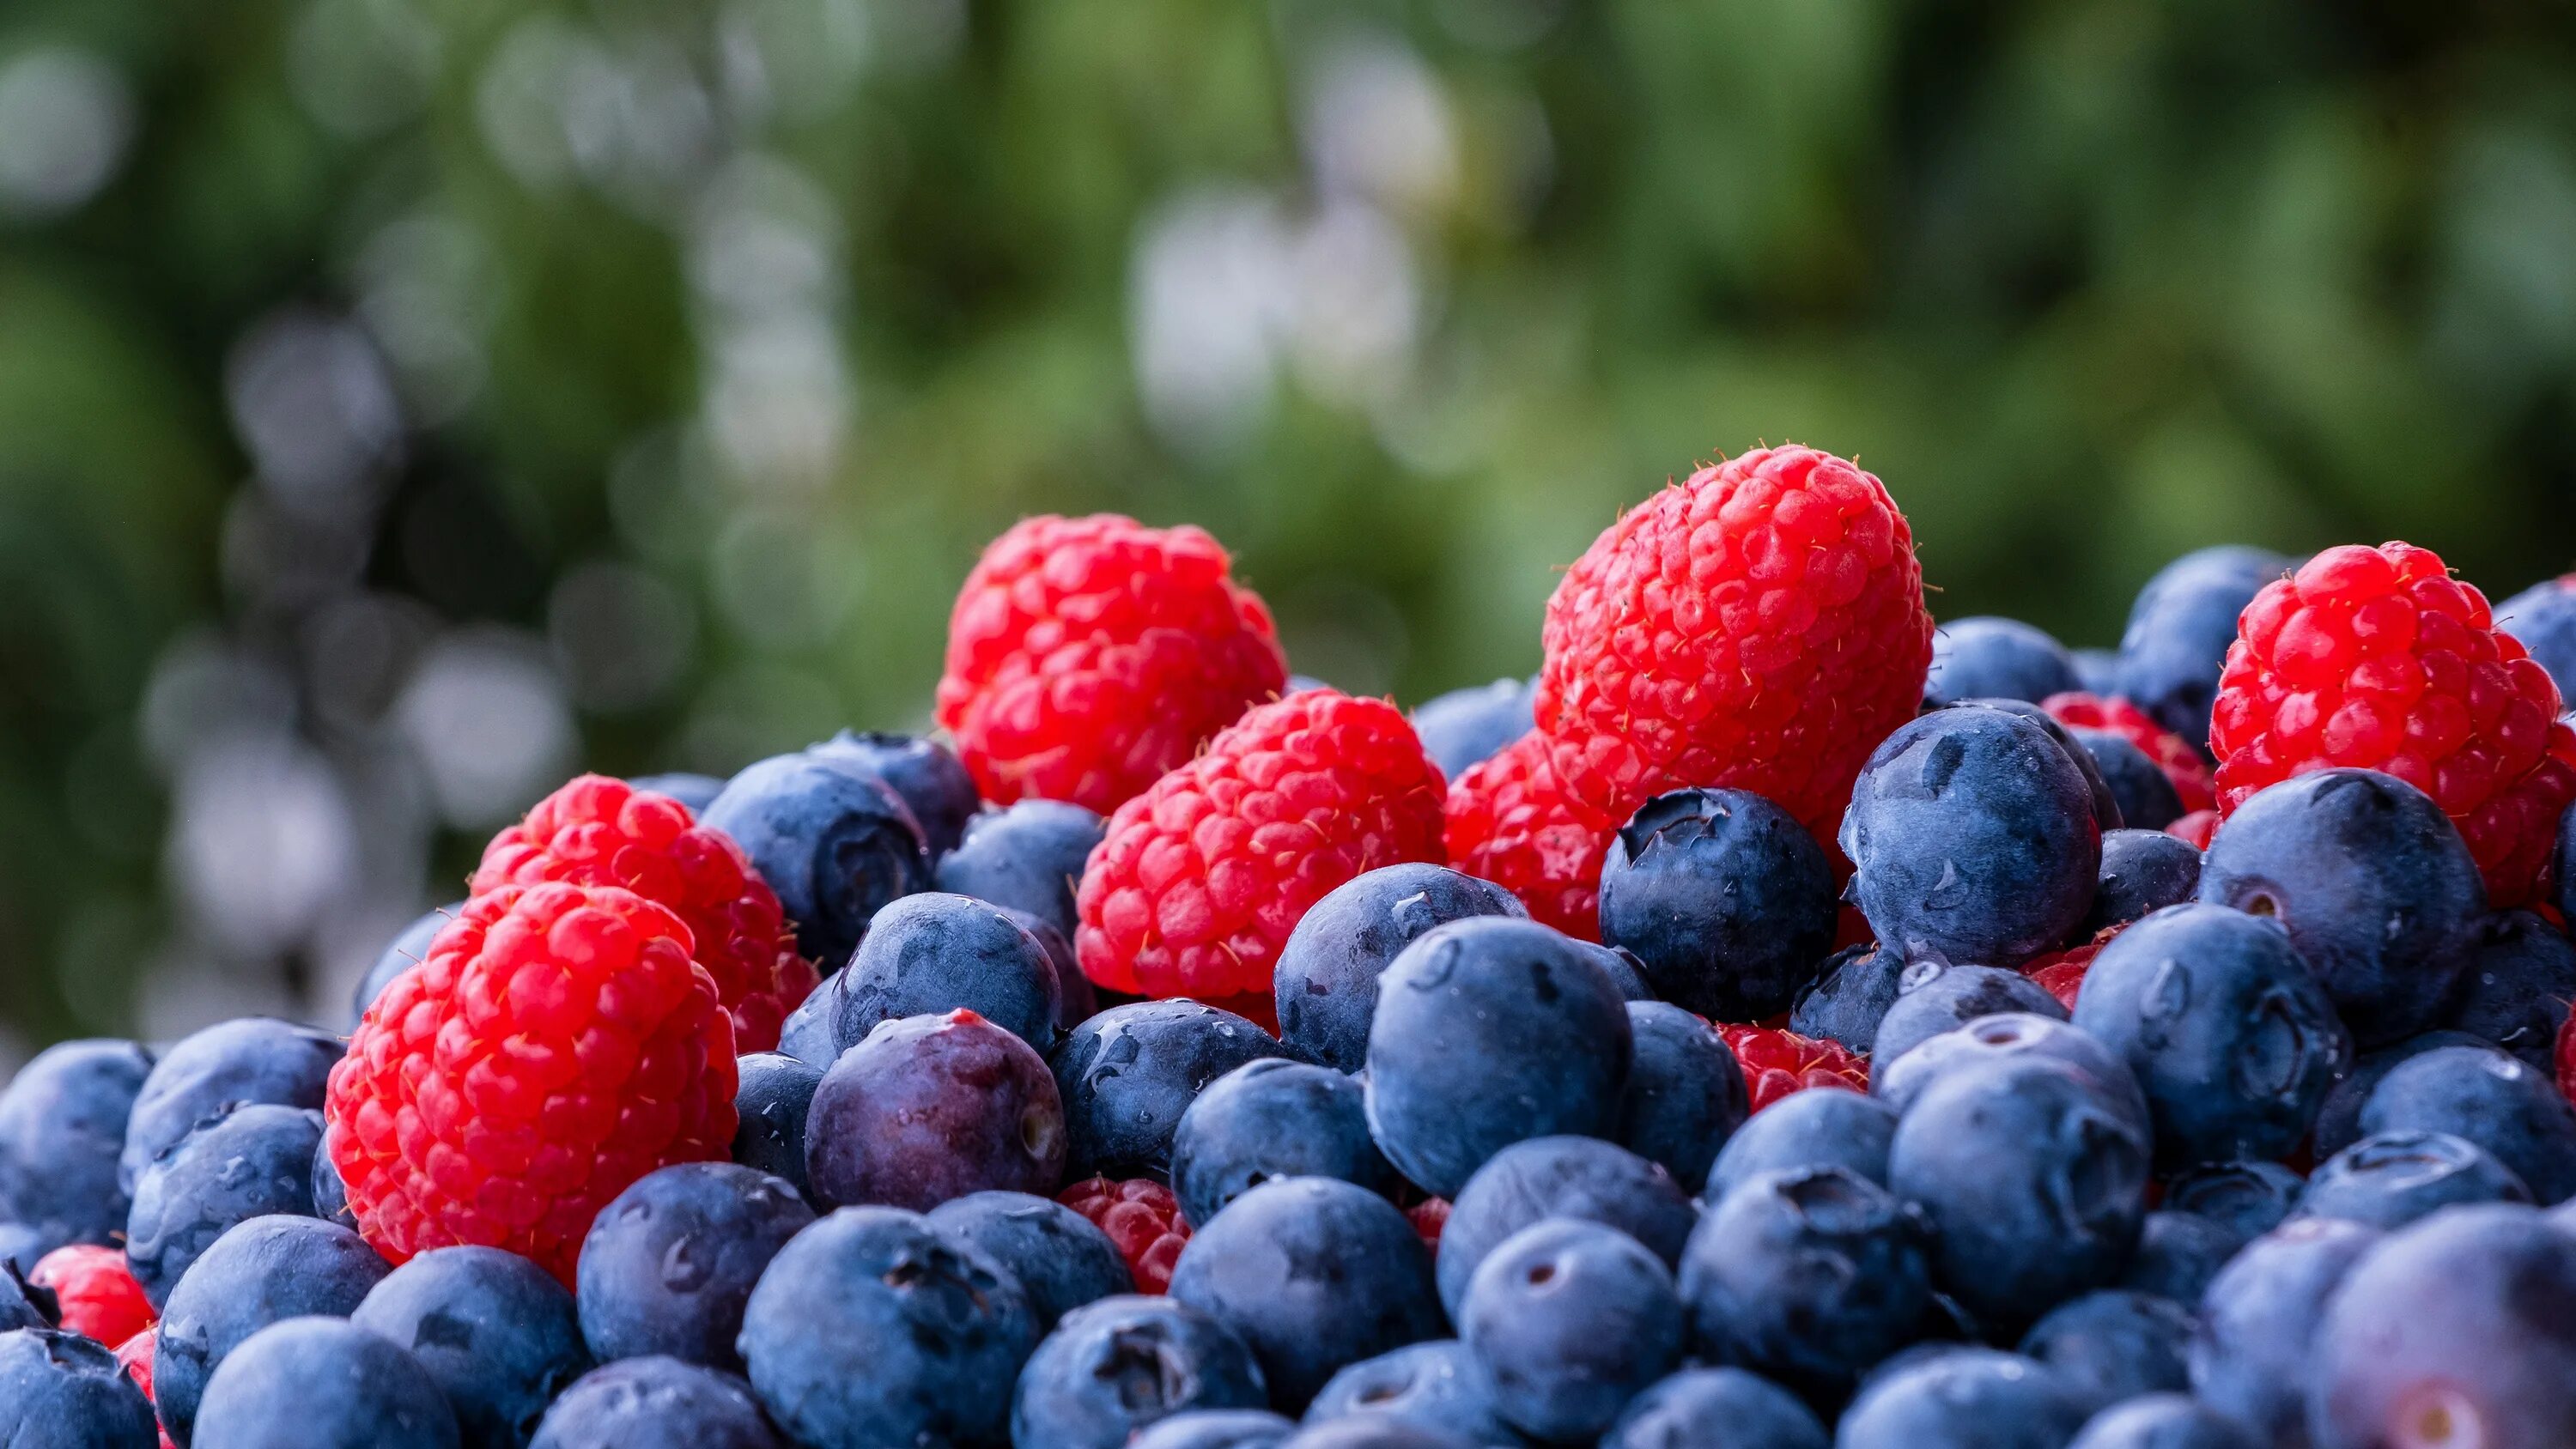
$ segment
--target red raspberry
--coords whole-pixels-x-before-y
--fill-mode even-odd
[[[326,1098],[329,1148],[363,1237],[395,1264],[433,1248],[463,1244],[498,1246],[530,1257],[569,1285],[581,1243],[598,1209],[647,1172],[675,1162],[725,1159],[736,1127],[733,1031],[706,970],[690,960],[690,931],[671,911],[622,888],[551,883],[478,895],[433,940],[421,965],[401,975],[369,1011],[331,1075]]]
[[[2576,1014],[2572,1014],[2562,1025],[2555,1044],[2556,1079],[2559,1090],[2572,1102],[2576,1102]]]
[[[1286,668],[1270,614],[1258,596],[1230,579],[1228,555],[1199,528],[1152,529],[1115,514],[1073,519],[1049,516],[1026,519],[990,544],[966,579],[953,610],[936,711],[986,800],[1003,805],[1025,797],[1061,798],[1106,814],[1191,757],[1203,741],[1285,686]]]
[[[1193,1233],[1171,1189],[1147,1179],[1113,1180],[1097,1175],[1064,1189],[1057,1199],[1100,1227],[1118,1248],[1130,1268],[1138,1293],[1154,1294],[1167,1292],[1175,1262]]]
[[[2211,727],[2221,813],[2231,812],[2256,792],[2293,775],[2338,765],[2382,770],[2426,791],[2459,827],[2499,909],[2533,899],[2554,843],[2556,824],[2576,794],[2576,730],[2559,721],[2560,691],[2518,640],[2493,628],[2488,603],[2477,590],[2452,578],[2436,554],[2403,542],[2376,547],[2342,546],[2318,554],[2289,578],[2267,585],[2245,609],[2220,684]]]
[[[157,1314],[128,1269],[125,1253],[119,1248],[72,1244],[42,1256],[27,1276],[30,1283],[54,1291],[60,1303],[60,1326],[104,1344],[120,1344],[157,1322]]]
[[[157,1338],[157,1331],[146,1328],[119,1342],[114,1351],[119,1364],[148,1401],[154,1403],[157,1417],[157,1401],[154,1395],[153,1380]],[[165,1427],[158,1430],[158,1449],[174,1449],[173,1443]]]
[[[1560,789],[1550,765],[1550,746],[1545,737],[1533,732],[1463,773],[1449,788],[1446,804],[1446,848],[1454,867],[1513,891],[1538,921],[1589,942],[1599,940],[1598,887],[1600,868],[1616,823],[1595,815]]]
[[[2024,965],[2023,972],[2071,1012],[2074,1008],[2083,982],[2093,961],[2121,928],[2108,928],[2082,945],[2039,957]]]
[[[1841,459],[1792,445],[1747,453],[1665,489],[1600,536],[1560,583],[1548,606],[1535,714],[1567,792],[1615,824],[1659,791],[1684,785],[1749,789],[1783,805],[1821,839],[1830,841],[1867,753],[1918,710],[1933,637],[1909,528],[1879,480]]]
[[[1442,781],[1403,714],[1387,702],[1313,688],[1253,709],[1210,741],[1205,751],[1117,809],[1079,884],[1076,952],[1090,980],[1117,991],[1206,998],[1269,991],[1277,952],[1307,908],[1328,891],[1367,870],[1399,862],[1442,861]]]
[[[1719,1032],[1735,1055],[1746,1080],[1752,1112],[1758,1112],[1787,1095],[1809,1087],[1837,1085],[1867,1092],[1870,1082],[1868,1061],[1834,1041],[1805,1037],[1785,1029],[1746,1024],[1718,1024]]]
[[[696,962],[707,969],[735,1026],[736,1049],[744,1053],[774,1050],[785,1018],[819,983],[815,967],[800,956],[778,901],[735,842],[721,831],[699,826],[681,801],[602,776],[584,775],[564,785],[490,842],[470,885],[477,896],[507,885],[531,886],[547,882],[622,886],[671,909],[690,930]]]
[[[1407,1216],[1427,1249],[1436,1257],[1452,1208],[1451,1200],[1434,1196],[1426,1199],[1407,1210]]]
[[[2216,809],[2205,809],[2188,813],[2164,827],[2166,832],[2188,842],[2205,852],[2211,843],[2221,818]]]
[[[2105,698],[2078,691],[2053,695],[2042,704],[2047,713],[2066,726],[2104,730],[2121,736],[2158,765],[2173,785],[2186,812],[2212,809],[2215,801],[2213,776],[2209,763],[2189,742],[2164,728],[2131,701],[2117,696]]]

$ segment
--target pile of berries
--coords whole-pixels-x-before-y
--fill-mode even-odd
[[[2498,609],[2415,546],[2193,553],[2147,584],[2118,651],[2077,652],[2014,620],[1931,621],[1907,523],[1878,479],[1829,454],[1784,446],[1698,471],[1619,520],[1571,567],[1548,608],[1539,674],[1399,709],[1289,677],[1267,610],[1206,533],[1104,518],[1026,522],[988,549],[957,601],[934,739],[852,733],[715,778],[573,779],[491,842],[464,898],[403,932],[359,990],[352,1032],[236,1019],[156,1050],[106,1039],[53,1046],[0,1090],[0,1443],[79,1449],[1252,1449],[1828,1449],[2505,1449],[2576,1444],[2575,740],[2552,669],[2576,668],[2576,585],[2546,584]]]

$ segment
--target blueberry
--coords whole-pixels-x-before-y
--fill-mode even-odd
[[[1012,1397],[1011,1442],[1029,1449],[1121,1449],[1139,1429],[1171,1414],[1200,1409],[1257,1409],[1266,1402],[1263,1374],[1245,1342],[1211,1315],[1171,1298],[1128,1295],[1106,1298],[1073,1310],[1039,1345],[1020,1372]]]
[[[2328,1305],[2318,1330],[2308,1396],[2309,1435],[2316,1449],[2370,1449],[2391,1444],[2454,1442],[2537,1446],[2576,1443],[2576,1314],[2576,1239],[2527,1206],[2494,1204],[2451,1208],[2391,1234],[2358,1262]]]
[[[2361,1047],[2384,1045],[2431,1025],[2466,967],[2485,908],[2485,890],[2474,859],[2441,808],[2414,786],[2371,770],[2329,769],[2296,776],[2251,796],[2221,825],[2204,858],[2197,899],[2282,921],[2299,955],[2322,980]]]
[[[1732,1368],[1694,1368],[1683,1370],[1649,1387],[1632,1402],[1601,1441],[1602,1449],[1685,1449],[1689,1446],[1719,1446],[1723,1449],[1830,1449],[1826,1431],[1810,1409],[1785,1390],[1743,1370]]]
[[[1599,890],[1601,939],[1637,955],[1657,996],[1702,1015],[1730,1021],[1757,1020],[1786,1010],[1832,944],[1836,920],[1834,871],[1822,848],[1797,820],[1762,796],[1740,790],[1683,789],[1650,798],[1613,836],[1601,866]]]
[[[1511,1142],[1560,1133],[1604,1135],[1616,1128],[1633,1049],[1625,1004],[1609,978],[1553,930],[1527,920],[1483,916],[1439,926],[1404,948],[1387,970],[1368,1039],[1366,1101],[1373,1134],[1388,1157],[1408,1178],[1432,1193],[1453,1197],[1488,1158]]]
[[[24,1223],[0,1222],[0,1263],[28,1269],[53,1249],[64,1245],[64,1239]]]
[[[2048,1313],[2021,1339],[2017,1352],[2054,1368],[2089,1413],[2149,1393],[2187,1390],[2189,1384],[2187,1352],[2197,1322],[2192,1313],[2172,1299],[2136,1291],[2104,1290],[2073,1299]]]
[[[1659,1002],[1627,1003],[1633,1046],[1632,1066],[1615,1135],[1620,1144],[1666,1168],[1678,1183],[1703,1182],[1721,1147],[1748,1116],[1749,1104],[1743,1072],[1716,1028],[1683,1008]]]
[[[2054,1060],[2072,1068],[2108,1100],[2117,1103],[2142,1134],[2150,1129],[2148,1102],[2128,1064],[2113,1048],[2063,1019],[2024,1012],[2006,1012],[1974,1019],[1959,1028],[1936,1035],[1873,1073],[1870,1092],[1901,1114],[1937,1079],[1999,1059],[2029,1056]]]
[[[436,935],[465,908],[461,900],[434,909],[413,920],[388,944],[353,991],[350,1021],[359,1021],[394,979],[423,961]]]
[[[1347,1365],[1439,1334],[1443,1319],[1427,1253],[1406,1216],[1384,1199],[1352,1184],[1325,1178],[1291,1178],[1266,1183],[1244,1194],[1195,1232],[1174,1266],[1169,1295],[1215,1316],[1244,1338],[1262,1364],[1274,1408],[1298,1413],[1333,1374]]]
[[[1102,1229],[1071,1208],[1048,1198],[1015,1192],[985,1191],[944,1202],[927,1214],[930,1225],[942,1235],[982,1253],[1011,1273],[1022,1286],[1040,1331],[1050,1331],[1066,1313],[1094,1301],[1136,1291],[1131,1272],[1116,1243]]]
[[[357,1227],[355,1215],[348,1202],[346,1184],[331,1154],[332,1129],[326,1126],[313,1157],[310,1172],[310,1189],[312,1201],[312,1215],[353,1230]]]
[[[1332,1419],[1304,1427],[1279,1442],[1279,1449],[1472,1449],[1468,1441],[1414,1422],[1381,1415],[1362,1415]]]
[[[2160,832],[2185,813],[2177,790],[2162,768],[2126,737],[2101,729],[2071,728],[2067,732],[2090,757],[2118,807],[2123,828]]]
[[[818,1199],[833,1205],[883,1204],[920,1210],[971,1192],[993,1189],[1050,1193],[1064,1178],[1068,1136],[1064,1106],[1045,1061],[1020,1038],[965,1009],[938,1016],[913,1016],[882,1023],[825,1072],[812,1101],[807,1130],[807,1178]]]
[[[1015,907],[1003,906],[1002,913],[1038,941],[1054,972],[1057,1005],[1055,1023],[1059,1037],[1100,1010],[1095,985],[1080,971],[1076,952],[1066,934],[1044,919]]]
[[[2252,1427],[2265,1443],[2299,1444],[2315,1329],[2325,1303],[2355,1262],[2383,1236],[2365,1225],[2333,1219],[2295,1219],[2250,1243],[2219,1272],[2200,1302],[2200,1320],[2188,1356],[2194,1394],[2202,1401]]]
[[[427,1251],[403,1264],[374,1287],[351,1315],[351,1323],[408,1350],[443,1392],[455,1415],[464,1443],[489,1449],[524,1449],[555,1396],[591,1367],[573,1294],[529,1259],[490,1247],[458,1246]]]
[[[1790,1031],[1814,1039],[1833,1040],[1863,1056],[1872,1053],[1878,1027],[1897,995],[1905,964],[1895,952],[1884,951],[1873,941],[1844,948],[1827,959],[1793,1004],[1787,1021]]]
[[[151,1404],[120,1368],[113,1352],[75,1333],[39,1327],[0,1332],[0,1442],[28,1449],[153,1449],[159,1438]]]
[[[2279,923],[2212,905],[2188,904],[2157,911],[2121,932],[2094,959],[2077,1004],[2074,1024],[2122,1055],[2154,1111],[2158,1156],[2169,1165],[2282,1156],[2307,1135],[2328,1090],[2352,1061],[2352,1045],[2325,991]]]
[[[2514,637],[2554,679],[2564,697],[2576,698],[2576,577],[2564,576],[2540,582],[2496,604],[2491,612],[2497,629]]]
[[[2122,1287],[2186,1304],[2197,1303],[2218,1271],[2250,1238],[2227,1224],[2190,1212],[2167,1209],[2149,1213],[2142,1226],[2137,1249],[2120,1281]]]
[[[2396,1131],[2363,1138],[2317,1167],[2297,1205],[2299,1215],[2348,1219],[2386,1230],[2403,1226],[2444,1207],[2467,1203],[2492,1202],[2531,1203],[2530,1191],[2520,1178],[2485,1150],[2461,1138],[2442,1132]]]
[[[1432,698],[1413,710],[1410,718],[1424,750],[1447,779],[1454,781],[1468,769],[1497,753],[1534,728],[1533,691],[1530,681],[1505,678],[1486,685],[1460,688]]]
[[[2090,934],[2139,919],[2154,911],[2193,900],[2201,874],[2201,853],[2189,843],[2159,829],[2122,829],[2103,836],[2102,857],[2092,909],[2082,928]]]
[[[783,1053],[757,1053],[739,1057],[736,1102],[738,1124],[730,1155],[735,1162],[792,1183],[800,1193],[808,1189],[805,1158],[807,1121],[813,1097],[822,1077],[821,1069]]]
[[[2089,647],[2069,650],[2083,692],[2106,697],[2120,693],[2119,674],[2119,655],[2116,649]]]
[[[2237,640],[2239,616],[2264,585],[2285,575],[2292,561],[2270,551],[2240,546],[2220,546],[2189,553],[2167,565],[2146,584],[2134,602],[2121,644],[2118,688],[2110,692],[2128,697],[2167,729],[2198,745],[2209,738],[2211,708],[2229,648]]]
[[[634,790],[656,793],[678,800],[695,815],[702,814],[721,791],[725,782],[714,776],[684,772],[666,772],[629,778],[626,783]]]
[[[1172,1146],[1171,1184],[1190,1223],[1200,1225],[1249,1189],[1274,1178],[1305,1176],[1334,1177],[1391,1197],[1400,1182],[1369,1136],[1361,1084],[1330,1068],[1271,1058],[1249,1062],[1210,1083],[1181,1115]]]
[[[1806,1168],[1839,1167],[1884,1187],[1887,1179],[1888,1155],[1898,1118],[1894,1109],[1881,1101],[1841,1086],[1818,1086],[1794,1092],[1748,1120],[1725,1144],[1706,1179],[1704,1199],[1713,1204],[1723,1199],[1736,1186],[1761,1173]]]
[[[2561,818],[2553,864],[2557,887],[2557,902],[2562,919],[2576,921],[2576,805],[2571,805]]]
[[[130,1192],[150,1161],[206,1119],[235,1104],[270,1104],[317,1110],[322,1107],[329,1072],[343,1054],[344,1040],[328,1033],[273,1018],[244,1017],[213,1025],[179,1041],[156,1061],[133,1102],[118,1168],[120,1186]]]
[[[323,1122],[320,1112],[251,1103],[205,1123],[152,1161],[138,1181],[128,1223],[127,1260],[134,1279],[157,1308],[165,1303],[182,1275],[227,1229],[266,1214],[313,1216],[313,1163],[321,1142]]]
[[[2113,1282],[2134,1248],[2144,1213],[2150,1142],[2119,1105],[2070,1065],[2038,1057],[2017,1057],[1945,1076],[1928,1087],[1903,1115],[1890,1149],[1890,1187],[1900,1198],[1924,1207],[1936,1229],[1933,1261],[1936,1281],[1973,1314],[1997,1324],[2025,1324],[2072,1295]]]
[[[391,1269],[354,1231],[314,1219],[274,1215],[251,1219],[216,1239],[170,1293],[155,1337],[154,1394],[160,1416],[175,1442],[187,1444],[208,1379],[225,1357],[254,1333],[281,1320],[306,1315],[346,1316]]]
[[[2576,1194],[2576,1111],[2550,1080],[2516,1058],[2494,1048],[2455,1046],[2426,1052],[2397,1065],[2374,1087],[2359,1116],[2361,1131],[2371,1134],[2408,1129],[2455,1134],[2481,1147],[2522,1179],[2540,1205],[2554,1205]]]
[[[2576,994],[2576,943],[2541,917],[2525,910],[2492,914],[2482,923],[2448,1025],[2496,1044],[2544,1072],[2553,1072],[2555,1045]]]
[[[2265,1442],[2257,1439],[2244,1425],[2179,1392],[2145,1395],[2104,1409],[2089,1421],[2068,1449],[2266,1449]]]
[[[834,995],[818,986],[783,1020],[779,1051],[811,1067],[818,1073],[829,1068],[838,1057],[840,1048],[835,1039],[832,1008],[835,1002]]]
[[[1890,1067],[1925,1042],[1982,1018],[2002,1014],[2028,1015],[2064,1021],[2068,1011],[2045,988],[2018,972],[1987,966],[1950,964],[1929,959],[1912,962],[1899,977],[1899,994],[1880,1023],[1873,1050],[1873,1064]]]
[[[1501,1242],[1545,1217],[1565,1217],[1599,1222],[1622,1231],[1646,1246],[1669,1268],[1676,1266],[1698,1218],[1685,1191],[1660,1165],[1610,1143],[1591,1138],[1564,1136],[1533,1139],[1506,1147],[1478,1170],[1456,1197],[1440,1240],[1436,1269],[1441,1302],[1454,1317],[1460,1310],[1469,1282],[1479,1265]]]
[[[29,1282],[24,1269],[12,1262],[0,1265],[0,1331],[23,1329],[51,1329],[58,1325],[61,1315],[60,1301],[50,1289]]]
[[[1597,1439],[1636,1395],[1677,1366],[1687,1333],[1685,1310],[1663,1261],[1634,1238],[1593,1221],[1549,1217],[1500,1243],[1474,1272],[1458,1315],[1460,1337],[1492,1386],[1497,1407],[1505,1421],[1542,1440],[1588,1442]]]
[[[2058,946],[2080,924],[2088,910],[2099,863],[2099,833],[2086,780],[2064,750],[2037,724],[2001,710],[1969,707],[1936,711],[1901,726],[1873,752],[1858,781],[1840,831],[1840,846],[1857,867],[1850,892],[1880,941],[1910,957],[2011,967]]]
[[[749,1294],[770,1261],[789,1239],[815,1220],[814,1212],[785,1180],[729,1162],[677,1164],[649,1173],[618,1194],[594,1219],[578,1257],[575,1298],[581,1338],[599,1361],[661,1356],[733,1371],[741,1367],[735,1346]]]
[[[1363,1067],[1380,975],[1403,948],[1439,924],[1478,916],[1526,917],[1526,908],[1504,888],[1441,866],[1406,862],[1366,872],[1328,892],[1302,915],[1280,952],[1274,972],[1274,992],[1283,1039],[1324,1064],[1350,1073]]]
[[[1986,1349],[1953,1347],[1931,1352],[1873,1378],[1845,1413],[1837,1429],[1836,1449],[2063,1449],[2087,1418],[2080,1398],[2055,1370],[2021,1355]]]
[[[2419,1034],[2357,1057],[2350,1071],[2330,1090],[2318,1113],[2312,1136],[2313,1152],[2321,1158],[2343,1150],[2364,1135],[2359,1116],[2369,1096],[2389,1071],[2418,1055],[2447,1046],[2492,1047],[2492,1043],[2466,1033],[2443,1029]]]
[[[1130,1449],[1270,1449],[1297,1431],[1297,1425],[1286,1417],[1264,1410],[1195,1410],[1169,1416],[1144,1429],[1130,1443]]]
[[[1924,1220],[1884,1188],[1842,1167],[1823,1167],[1757,1174],[1737,1184],[1711,1206],[1688,1241],[1678,1288],[1691,1313],[1697,1350],[1706,1361],[1744,1366],[1803,1390],[1829,1397],[1849,1390],[1862,1371],[1913,1339],[1931,1301]]]
[[[880,1022],[965,1008],[1020,1037],[1042,1056],[1057,1040],[1058,990],[1056,970],[1043,945],[996,906],[961,895],[927,891],[895,901],[880,910],[843,970],[823,984],[835,1047],[844,1051],[862,1042]]]
[[[1653,1002],[1657,997],[1646,977],[1640,960],[1634,953],[1623,948],[1610,947],[1569,937],[1567,942],[1576,952],[1594,963],[1610,981],[1624,1003]]]
[[[676,1359],[656,1356],[623,1360],[595,1369],[570,1386],[548,1410],[529,1449],[787,1449],[758,1407],[746,1384],[735,1376]]]
[[[739,1344],[756,1394],[779,1427],[806,1449],[872,1449],[879,1445],[946,1444],[997,1448],[1008,1441],[1009,1398],[999,1387],[1011,1382],[1036,1345],[1038,1329],[1018,1282],[987,1256],[949,1241],[919,1215],[890,1208],[841,1208],[798,1235],[773,1260],[750,1299]]]
[[[2023,718],[2046,732],[2086,781],[2096,824],[2105,835],[2126,826],[2119,800],[2093,754],[2078,741],[2073,730],[2048,713],[2041,705],[2023,700],[2004,698],[1963,699],[1951,707],[1995,709]]]
[[[904,802],[920,827],[926,845],[934,860],[957,847],[967,821],[977,813],[981,803],[975,783],[955,754],[935,740],[905,734],[842,730],[830,740],[812,747],[808,754],[836,763],[854,766],[876,776]]]
[[[1136,1002],[1106,1009],[1071,1031],[1049,1059],[1068,1125],[1067,1177],[1169,1178],[1173,1141],[1181,1115],[1207,1084],[1250,1061],[1286,1055],[1279,1042],[1249,1020],[1227,1011],[1184,999]]]
[[[702,822],[733,837],[777,896],[798,937],[800,951],[830,972],[845,962],[879,908],[929,885],[930,859],[921,826],[899,796],[874,774],[853,764],[810,752],[766,758],[736,774],[701,815]]]
[[[1070,802],[1026,798],[1000,810],[976,816],[965,823],[961,843],[939,859],[935,872],[936,888],[1020,910],[1041,918],[1069,939],[1078,925],[1074,895],[1090,854],[1105,835],[1101,816]]]
[[[2306,1186],[2306,1179],[2279,1162],[2239,1161],[2201,1165],[2180,1174],[2167,1183],[2163,1199],[2165,1206],[2216,1220],[2249,1241],[2287,1220]]]
[[[64,1242],[108,1243],[125,1227],[131,1183],[120,1179],[119,1164],[132,1108],[152,1066],[151,1056],[130,1041],[85,1040],[61,1043],[34,1056],[0,1091],[0,1219],[25,1224],[52,1245]]]
[[[1343,1368],[1330,1379],[1310,1405],[1304,1418],[1311,1424],[1358,1414],[1380,1414],[1454,1435],[1473,1444],[1511,1446],[1523,1442],[1519,1432],[1503,1421],[1491,1384],[1464,1344],[1452,1338],[1412,1344]]]
[[[226,1358],[206,1387],[203,1408],[195,1422],[192,1449],[454,1449],[462,1442],[458,1420],[433,1376],[415,1357],[384,1337],[332,1317],[295,1317],[261,1329]]]
[[[1976,615],[1946,623],[1937,628],[1924,693],[1927,704],[1942,705],[1973,698],[2004,698],[2038,703],[2055,694],[2078,691],[2083,687],[2072,657],[2062,644],[2044,631],[2014,619]]]

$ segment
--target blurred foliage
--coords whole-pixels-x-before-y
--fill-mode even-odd
[[[0,18],[0,1007],[22,1037],[185,1026],[221,1008],[329,1005],[403,916],[452,892],[489,826],[569,767],[723,769],[847,724],[922,723],[953,587],[982,542],[1023,512],[1107,509],[1208,525],[1275,604],[1299,668],[1401,700],[1534,667],[1540,607],[1559,567],[1623,506],[1702,458],[1791,437],[1859,456],[1909,509],[1940,613],[2012,612],[2082,644],[2111,643],[2135,586],[2172,553],[2223,538],[2292,547],[2409,537],[2499,595],[2576,562],[2576,12],[2536,0],[2432,5],[2146,0],[1599,0],[589,0],[17,0]]]

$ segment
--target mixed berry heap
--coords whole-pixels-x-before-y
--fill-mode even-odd
[[[0,1091],[0,1442],[91,1449],[890,1449],[1530,1449],[2505,1449],[2576,1444],[2576,809],[2576,743],[2552,680],[2576,591],[2549,584],[2495,612],[2422,549],[2204,550],[2148,582],[2117,653],[2077,652],[2017,620],[1966,617],[1933,638],[1907,525],[1876,478],[1795,446],[1708,467],[1621,519],[1574,566],[1548,609],[1539,678],[1463,689],[1416,712],[1289,681],[1267,616],[1207,535],[1113,518],[1032,520],[988,549],[959,598],[936,739],[848,734],[713,778],[574,779],[490,844],[467,899],[415,922],[366,977],[352,1037],[254,1017],[157,1049],[104,1040],[53,1046]]]

